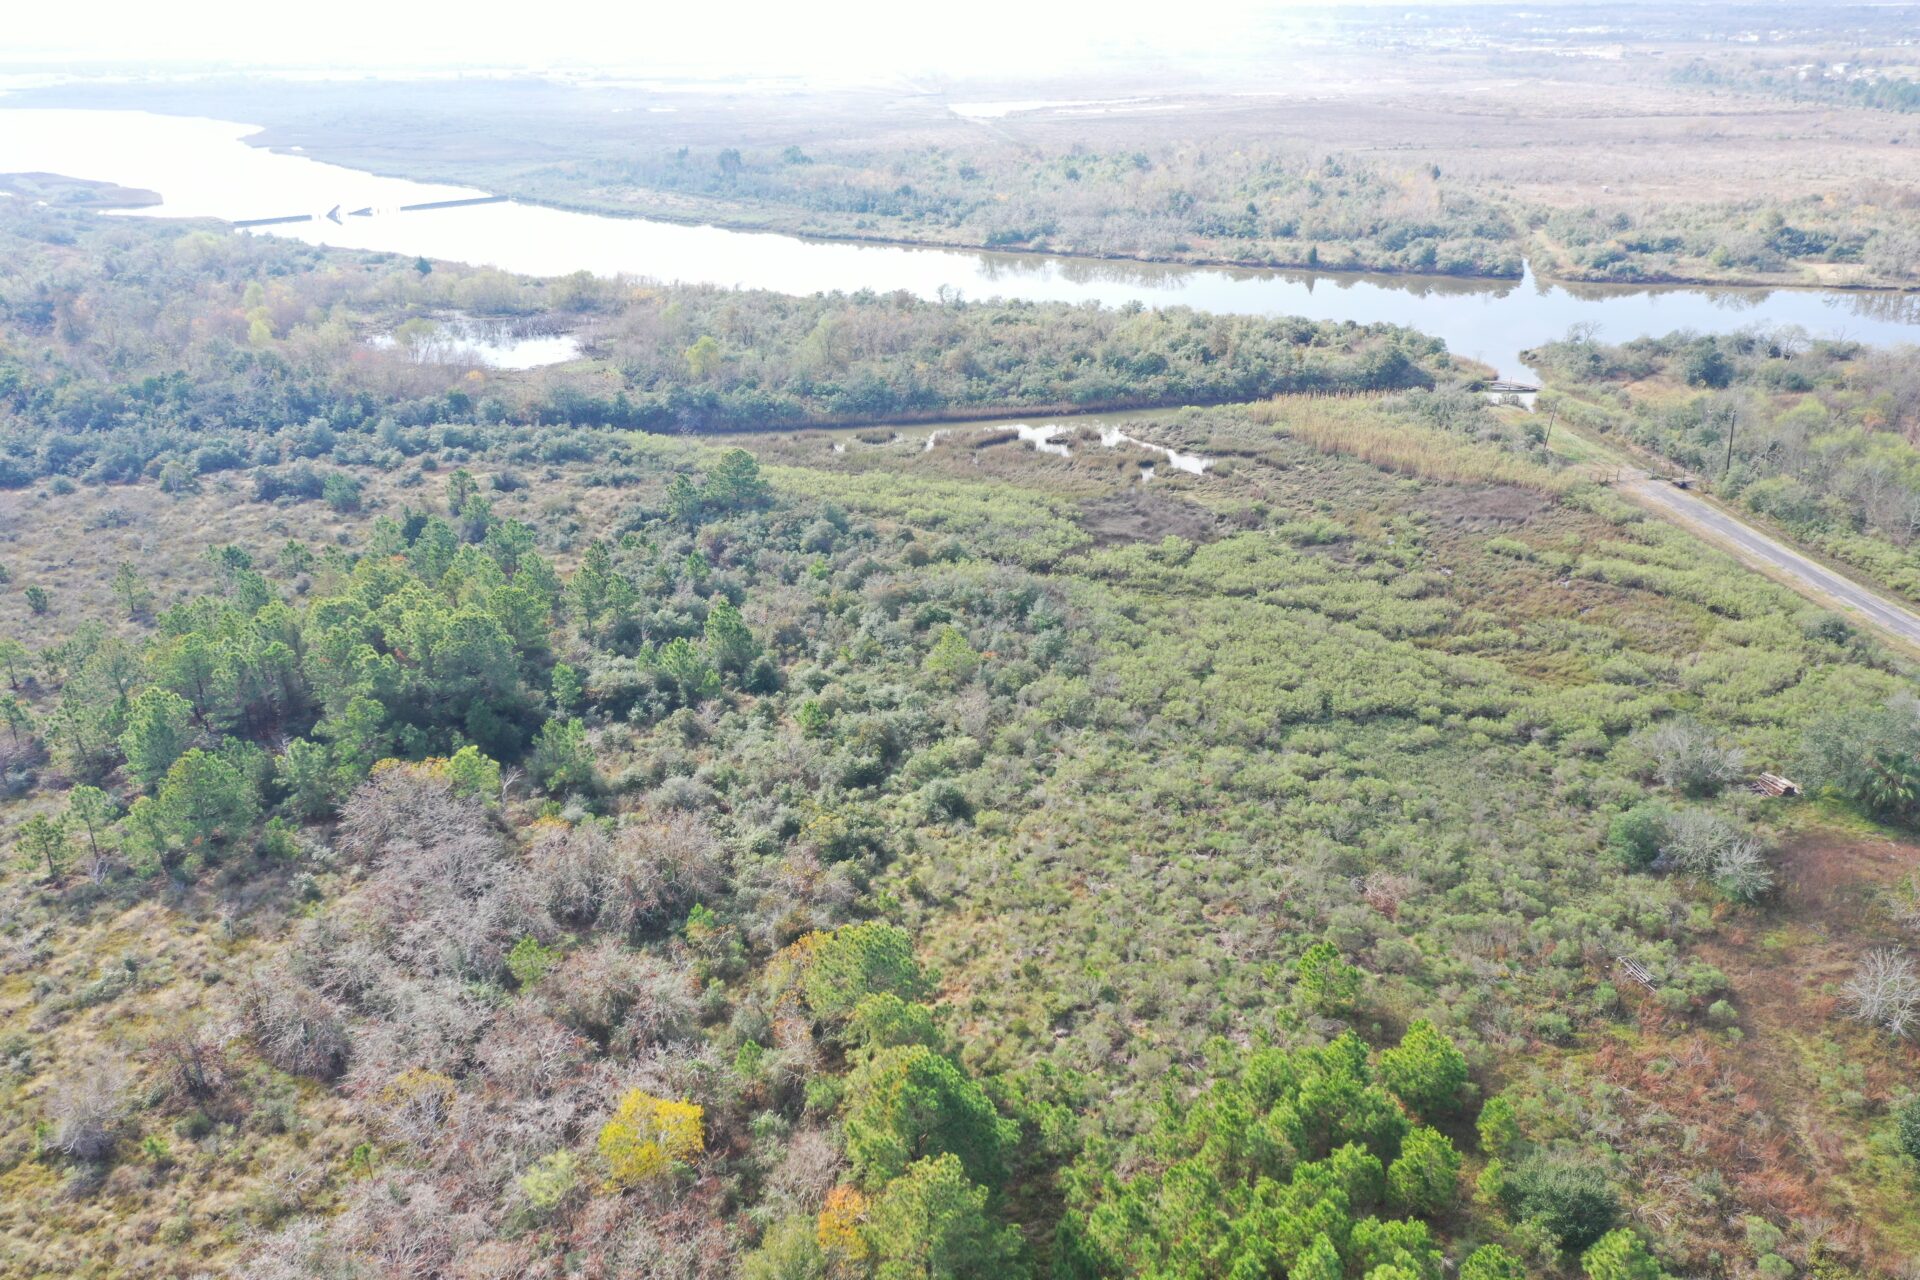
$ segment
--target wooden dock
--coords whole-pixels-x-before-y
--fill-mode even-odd
[[[307,214],[237,220],[231,224],[237,228],[250,228],[328,220],[341,223],[341,206],[337,204],[323,214]],[[504,194],[417,203],[398,207],[397,212],[428,211],[508,202],[509,197]],[[371,205],[351,210],[348,216],[369,217],[374,214]]]
[[[465,198],[419,203],[400,206],[399,211],[403,212],[432,210],[502,203],[510,199],[505,195],[490,195],[478,197]]]

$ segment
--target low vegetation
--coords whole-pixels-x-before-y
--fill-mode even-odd
[[[589,456],[578,431],[590,427],[706,432],[963,415],[1027,408],[1063,410],[1235,401],[1284,392],[1383,390],[1432,385],[1455,371],[1442,343],[1397,327],[1030,303],[926,303],[903,294],[788,296],[707,288],[666,288],[578,275],[544,283],[478,269],[336,255],[280,240],[226,235],[185,225],[133,225],[11,205],[0,206],[0,248],[9,262],[0,290],[0,486],[19,487],[41,477],[125,482],[146,476],[178,489],[215,474],[256,470],[263,499],[290,493],[352,508],[350,482],[316,464],[327,458],[390,467],[435,443],[465,448],[516,433],[523,464]],[[452,313],[510,319],[534,316],[579,332],[593,357],[531,378],[411,359],[407,347],[372,349],[369,337]]]
[[[620,212],[636,188],[750,210],[788,212],[808,231],[1060,253],[1306,268],[1514,277],[1522,271],[1510,223],[1497,207],[1429,168],[1388,167],[1351,156],[1318,156],[1272,147],[1227,151],[1195,144],[1103,154],[1080,146],[1052,152],[1010,145],[877,151],[837,148],[810,153],[797,146],[761,150],[684,148],[532,170],[520,180],[529,194]]]
[[[1570,280],[1633,283],[1715,280],[1795,284],[1836,284],[1910,290],[1920,281],[1920,203],[1906,187],[1869,178],[1853,184],[1843,193],[1692,204],[1532,211],[1526,221],[1539,252],[1534,266],[1541,274]]]
[[[1857,782],[1912,745],[1910,676],[1872,642],[1560,470],[1512,413],[1448,388],[1171,411],[1128,428],[1213,461],[1142,481],[1138,456],[1072,435],[1062,457],[1003,433],[765,432],[726,442],[451,413],[468,371],[396,366],[386,394],[314,356],[319,417],[259,427],[245,466],[179,472],[196,423],[126,475],[77,462],[20,477],[0,548],[6,865],[0,879],[0,1262],[7,1274],[475,1275],[721,1277],[1421,1277],[1871,1274],[1916,1251],[1900,1011],[1916,1003],[1898,895],[1815,916],[1793,896],[1802,845],[1915,815]],[[1838,930],[1825,1017],[1775,1040],[1770,987],[1721,959],[1750,934]],[[287,260],[411,290],[421,273],[242,243],[205,288],[240,296]],[[6,320],[6,343],[26,375],[71,362],[90,388],[98,340]],[[1741,788],[1746,772],[1821,759],[1812,803],[1765,802]],[[502,404],[544,403],[553,381],[482,375]],[[108,417],[61,434],[104,449],[149,431]],[[11,409],[17,439],[45,433],[58,396]],[[963,329],[1004,312],[952,307]]]
[[[1437,163],[1390,165],[1376,158],[1254,146],[1229,151],[1193,144],[1112,154],[1077,145],[1057,152],[1019,146],[874,151],[722,148],[668,152],[534,169],[515,184],[532,196],[604,211],[630,210],[636,191],[691,200],[736,220],[760,218],[788,230],[1044,252],[1291,268],[1517,278],[1530,254],[1537,274],[1571,280],[1629,282],[1732,280],[1853,283],[1906,288],[1920,281],[1920,205],[1900,184],[1866,179],[1832,195],[1713,201],[1606,201],[1573,208],[1513,204],[1485,182],[1450,178]]]
[[[1847,341],[1814,341],[1794,332],[1708,336],[1683,332],[1610,346],[1578,333],[1533,353],[1551,378],[1553,392],[1541,407],[1590,430],[1616,437],[1690,475],[1711,481],[1715,492],[1910,598],[1920,597],[1920,455],[1911,442],[1920,425],[1920,385],[1910,349],[1873,350]]]

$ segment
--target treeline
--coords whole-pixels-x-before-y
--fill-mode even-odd
[[[1873,109],[1904,113],[1920,111],[1920,82],[1907,75],[1860,65],[1856,58],[1840,69],[1828,66],[1727,69],[1704,61],[1695,61],[1672,73],[1675,83],[1764,93],[1800,101],[1836,102]]]
[[[1560,392],[1545,405],[1595,430],[1614,432],[1713,482],[1717,491],[1910,595],[1920,594],[1920,453],[1911,442],[1920,431],[1920,377],[1910,349],[1873,350],[1846,341],[1812,341],[1797,332],[1702,335],[1683,332],[1611,346],[1577,335],[1534,352]]]
[[[603,350],[623,379],[611,398],[571,389],[554,394],[540,410],[570,421],[651,429],[739,430],[806,423],[871,422],[1013,406],[1101,408],[1238,401],[1275,391],[1389,390],[1431,385],[1450,365],[1442,343],[1394,326],[1211,315],[1182,307],[1162,309],[1012,302],[927,304],[903,294],[793,297],[694,288],[637,302],[607,327]]]
[[[1098,152],[1079,147],[1047,153],[1011,145],[963,150],[936,146],[881,152],[847,149],[810,154],[800,149],[685,148],[534,170],[520,180],[530,194],[572,203],[592,203],[594,189],[639,187],[806,219],[808,229],[1073,254],[1230,262],[1260,266],[1518,277],[1522,261],[1513,226],[1496,205],[1445,180],[1433,166],[1391,169],[1351,157],[1252,147],[1229,149],[1184,144],[1150,150]]]
[[[1797,276],[1805,265],[1820,264],[1846,266],[1854,284],[1907,288],[1920,278],[1920,225],[1913,220],[1917,207],[1909,193],[1885,182],[1859,183],[1849,199],[1804,198],[1681,206],[1533,211],[1527,221],[1549,250],[1552,273],[1571,279],[1630,282]]]
[[[413,262],[326,254],[299,244],[158,224],[111,222],[9,207],[0,213],[0,485],[15,487],[53,476],[121,484],[148,476],[179,485],[213,472],[320,460],[388,466],[417,451],[428,430],[470,441],[532,440],[541,454],[568,448],[554,438],[580,427],[708,432],[960,415],[1002,408],[1113,408],[1252,399],[1285,391],[1391,389],[1431,385],[1453,367],[1441,342],[1391,326],[1015,302],[943,303],[869,293],[801,298],[707,288],[655,288],[579,275],[545,283],[462,267],[419,272]],[[579,330],[595,360],[524,376],[412,362],[403,351],[375,351],[365,340],[413,315],[450,311],[508,317],[549,310]]]

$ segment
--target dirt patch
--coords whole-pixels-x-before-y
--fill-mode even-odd
[[[1801,834],[1788,841],[1776,853],[1777,893],[1782,909],[1792,914],[1809,914],[1822,917],[1846,916],[1852,929],[1859,929],[1870,916],[1872,902],[1879,890],[1920,866],[1920,850],[1888,840],[1840,837],[1826,834]]]
[[[1438,523],[1468,530],[1498,530],[1523,526],[1553,505],[1546,495],[1513,485],[1491,484],[1476,485],[1450,484],[1432,486],[1424,490],[1417,501],[1417,507],[1431,516]]]
[[[1902,1193],[1880,1203],[1877,1170],[1858,1146],[1859,1106],[1877,1110],[1905,1088],[1916,1064],[1916,1050],[1848,1018],[1836,993],[1869,948],[1904,941],[1878,900],[1884,888],[1920,865],[1920,847],[1837,831],[1794,832],[1775,853],[1777,891],[1766,911],[1727,919],[1718,936],[1701,942],[1694,954],[1725,974],[1745,1037],[1736,1052],[1717,1050],[1740,1083],[1737,1114],[1746,1119],[1729,1127],[1764,1159],[1730,1164],[1730,1179],[1746,1204],[1781,1214],[1814,1212],[1843,1225],[1832,1245],[1876,1272],[1891,1270],[1913,1245],[1897,1218]],[[1845,1073],[1835,1072],[1835,1059],[1847,1063]]]
[[[1846,1221],[1844,1194],[1837,1193],[1834,1179],[1841,1163],[1833,1132],[1807,1115],[1771,1076],[1775,1063],[1755,1061],[1750,1045],[1729,1046],[1700,1031],[1662,1037],[1658,1025],[1643,1025],[1637,1042],[1603,1045],[1591,1063],[1597,1075],[1621,1091],[1619,1108],[1627,1124],[1658,1129],[1684,1116],[1688,1140],[1641,1162],[1634,1175],[1644,1184],[1662,1187],[1664,1195],[1645,1209],[1646,1220],[1659,1229],[1664,1247],[1688,1268],[1710,1266],[1713,1254],[1741,1254],[1744,1214],[1753,1213],[1779,1224],[1825,1221],[1822,1244],[1829,1253],[1851,1263],[1873,1256],[1873,1243],[1865,1224]],[[1702,1194],[1701,1180],[1711,1172],[1726,1188],[1720,1196]],[[1796,1239],[1791,1249],[1804,1260],[1806,1240]]]
[[[1160,540],[1171,535],[1193,542],[1208,542],[1218,535],[1217,517],[1199,505],[1165,493],[1139,488],[1082,503],[1076,522],[1100,545]]]

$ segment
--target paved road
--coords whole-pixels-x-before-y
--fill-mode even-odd
[[[1683,526],[1822,603],[1914,647],[1920,649],[1920,614],[1822,565],[1776,539],[1748,525],[1695,494],[1641,473],[1622,478],[1620,489],[1658,509]]]

